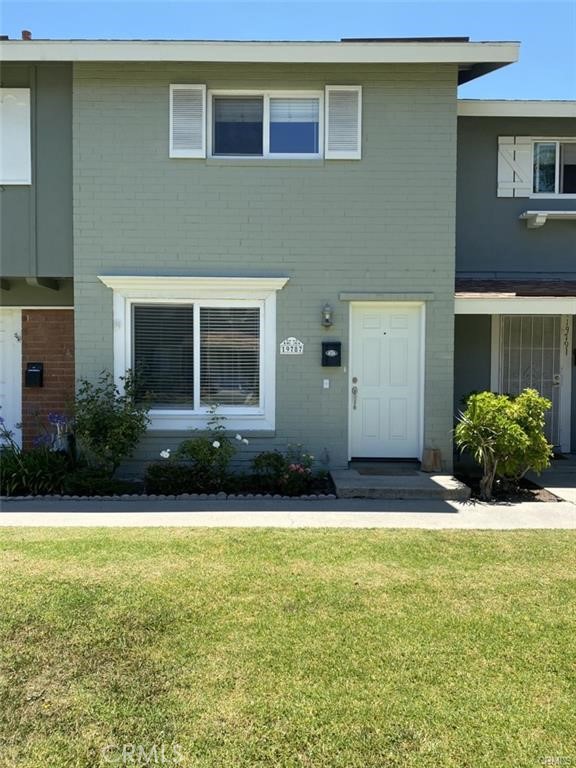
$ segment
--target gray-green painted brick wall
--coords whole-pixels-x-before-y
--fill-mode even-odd
[[[153,64],[110,65],[78,64],[74,66],[74,207],[77,374],[92,377],[105,366],[112,367],[112,292],[98,281],[97,274],[288,275],[289,283],[278,295],[277,340],[293,334],[306,343],[303,358],[277,357],[277,413],[275,438],[254,438],[249,451],[300,442],[320,456],[328,454],[331,466],[342,466],[347,460],[348,379],[344,369],[328,371],[320,366],[320,341],[326,337],[343,341],[345,367],[348,361],[348,303],[338,301],[340,291],[433,292],[435,297],[426,307],[425,446],[440,447],[449,467],[451,455],[453,352],[453,303],[456,155],[456,68],[448,65],[359,67]],[[175,160],[168,157],[168,87],[170,83],[206,83],[209,88],[323,89],[325,83],[363,85],[363,157],[361,161],[277,161]],[[150,433],[136,458],[156,458],[160,449],[178,441],[174,434]],[[334,327],[326,332],[320,326],[320,309],[327,300],[334,306]],[[322,389],[322,378],[331,378],[331,389]]]

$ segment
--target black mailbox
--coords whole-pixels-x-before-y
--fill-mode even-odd
[[[341,342],[322,342],[322,367],[341,367]]]
[[[39,362],[32,363],[27,363],[25,374],[25,387],[43,387],[43,363]]]

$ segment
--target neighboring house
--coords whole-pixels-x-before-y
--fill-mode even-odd
[[[576,311],[576,102],[532,101],[459,101],[458,140],[455,362],[455,401],[458,408],[462,396],[473,390],[490,389],[514,394],[531,385],[553,402],[547,429],[549,438],[562,451],[576,450],[576,387],[574,383],[576,356],[573,322]]]
[[[72,320],[75,328],[75,376],[93,378],[106,367],[120,377],[128,367],[139,369],[145,389],[153,395],[152,424],[136,460],[150,459],[206,423],[216,403],[230,428],[250,437],[249,453],[299,442],[337,468],[352,458],[421,458],[424,448],[440,448],[446,469],[451,468],[454,385],[454,280],[458,268],[456,311],[456,394],[492,385],[512,389],[521,379],[510,373],[517,317],[540,315],[531,325],[530,349],[536,349],[538,328],[560,360],[561,393],[556,420],[570,412],[565,316],[576,314],[576,298],[518,305],[508,296],[495,303],[483,296],[488,280],[541,279],[545,263],[549,278],[565,280],[576,235],[574,222],[531,217],[518,220],[526,210],[576,210],[569,193],[575,118],[491,117],[481,110],[503,106],[457,101],[457,85],[517,60],[517,44],[434,40],[315,43],[103,42],[12,41],[0,42],[3,134],[2,177],[2,408],[10,424],[23,417],[25,444],[35,435],[34,411],[62,410],[73,394]],[[538,179],[549,195],[554,173],[554,199],[517,199],[531,184],[531,139],[536,140]],[[43,387],[27,386],[25,368],[43,362]],[[563,425],[556,441],[569,450]]]

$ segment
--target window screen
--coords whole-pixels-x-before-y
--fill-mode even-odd
[[[139,399],[147,398],[152,408],[171,409],[194,409],[193,386],[193,306],[138,305],[133,307],[133,367],[138,383],[137,390]]]
[[[217,97],[213,100],[214,125],[213,144],[213,155],[263,155],[263,97]]]
[[[222,308],[200,307],[200,399],[203,406],[221,405],[230,406],[257,407],[260,403],[260,310],[256,308]]]

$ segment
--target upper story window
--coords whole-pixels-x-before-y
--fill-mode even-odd
[[[326,86],[324,91],[207,91],[204,85],[178,85],[170,85],[170,158],[272,158],[297,159],[324,158],[330,160],[361,159],[361,138],[362,88],[358,86]]]
[[[576,197],[576,137],[560,138],[556,137],[501,136],[498,139],[498,182],[497,193],[499,197],[535,197],[546,198],[560,196]]]
[[[321,150],[321,123],[320,119],[322,94],[290,95],[278,95],[264,93],[246,95],[224,94],[213,94],[211,103],[212,125],[212,143],[211,152],[212,156],[245,157],[319,157]]]
[[[538,141],[534,142],[533,167],[533,193],[564,194],[576,194],[576,140],[572,141]]]
[[[7,185],[26,185],[31,184],[31,138],[30,115],[30,89],[20,88],[0,88],[0,184]]]

